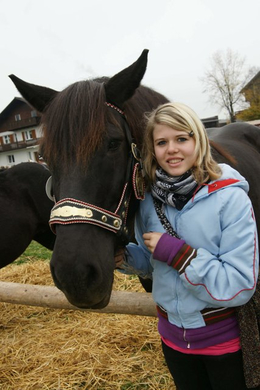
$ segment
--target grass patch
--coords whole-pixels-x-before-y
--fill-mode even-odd
[[[53,252],[49,250],[41,245],[37,242],[36,241],[32,241],[25,251],[14,263],[17,264],[21,264],[33,261],[42,260],[46,261],[50,261],[51,256]]]

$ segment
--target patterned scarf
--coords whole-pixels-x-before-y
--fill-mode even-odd
[[[155,183],[151,185],[151,190],[153,198],[157,199],[163,204],[167,204],[175,208],[180,211],[192,196],[196,187],[197,187],[197,183],[194,178],[190,170],[180,176],[175,177],[169,176],[160,166],[156,171],[156,178]]]

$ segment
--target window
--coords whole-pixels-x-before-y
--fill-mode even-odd
[[[28,140],[32,140],[33,139],[33,135],[32,131],[25,131],[24,134],[26,142]]]
[[[7,156],[8,160],[8,163],[14,163],[15,161],[14,155],[9,155]]]
[[[31,117],[37,117],[37,113],[36,110],[32,110],[34,111],[31,111]]]
[[[21,119],[21,115],[20,114],[16,114],[15,117],[15,121],[20,121]]]
[[[10,136],[8,135],[4,136],[3,137],[4,144],[10,144],[11,142]]]
[[[28,156],[29,160],[32,160],[32,153],[30,152],[28,152]]]

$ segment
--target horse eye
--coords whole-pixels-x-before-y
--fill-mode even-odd
[[[115,139],[113,140],[111,140],[108,145],[108,149],[112,151],[116,150],[120,145],[120,141]]]

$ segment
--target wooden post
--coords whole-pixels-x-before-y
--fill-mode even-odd
[[[100,313],[108,313],[127,314],[147,316],[156,316],[156,311],[155,304],[150,293],[144,293],[121,291],[112,291],[110,302],[105,308],[97,310],[89,309],[81,309],[70,304],[63,293],[60,290],[53,286],[32,285],[7,282],[0,282],[0,302],[24,305],[74,310],[89,311]]]

